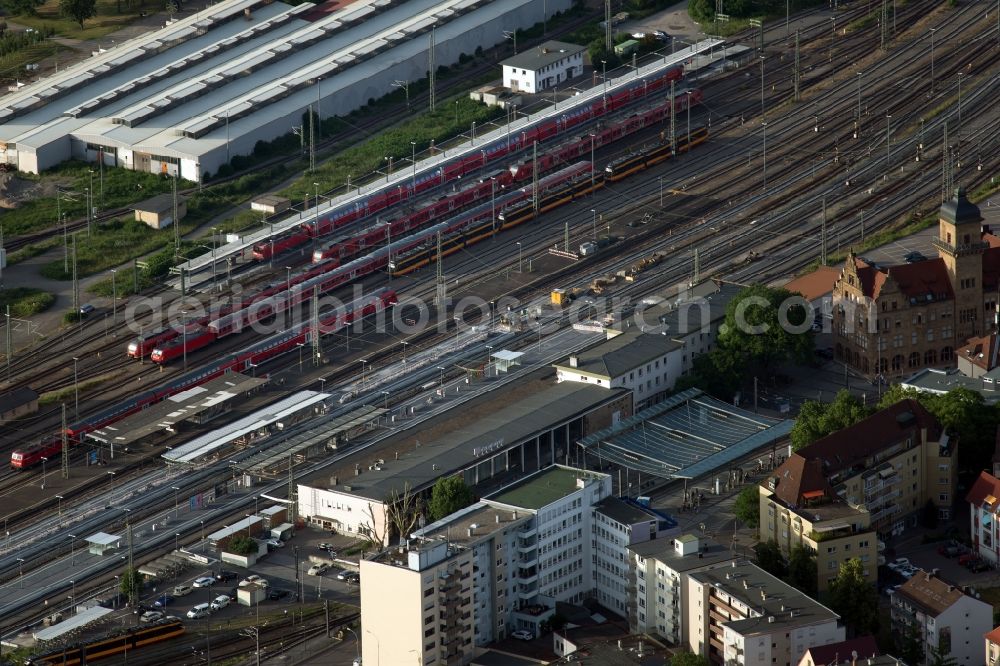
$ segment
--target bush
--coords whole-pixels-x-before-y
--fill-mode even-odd
[[[228,543],[226,550],[235,554],[245,556],[258,553],[258,546],[256,541],[250,537],[242,534],[240,534],[231,538]]]
[[[0,289],[0,316],[6,315],[6,308],[10,306],[10,316],[17,318],[27,318],[49,308],[55,301],[55,295],[38,289],[30,288],[15,288],[11,289]]]

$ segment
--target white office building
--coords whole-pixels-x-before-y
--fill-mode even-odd
[[[584,46],[554,41],[548,41],[536,48],[525,51],[502,61],[503,86],[514,92],[534,93],[559,86],[560,84],[583,74],[583,55],[586,49]]]

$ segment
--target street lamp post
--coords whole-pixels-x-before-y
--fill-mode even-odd
[[[446,369],[442,366],[436,366],[439,371],[439,388],[443,395],[443,374],[445,370]]]
[[[595,183],[595,134],[591,133],[589,134],[591,141],[591,181],[592,195]]]
[[[179,502],[178,501],[178,493],[180,489],[178,486],[171,486],[172,490],[174,491],[175,507],[174,520],[176,521],[178,517]]]
[[[115,327],[117,322],[116,315],[117,296],[116,285],[116,277],[117,269],[111,269],[110,271],[112,275],[113,296],[112,303],[112,323]]]
[[[314,205],[318,210],[319,204],[319,191],[318,193],[319,186],[318,182],[313,183],[314,187],[315,201]]]
[[[117,472],[111,471],[107,472],[111,479],[111,485],[109,493],[109,503],[114,490],[114,478]]]
[[[933,96],[934,90],[935,64],[934,55],[935,57],[934,38],[937,28],[928,28],[931,34],[930,53],[931,57],[930,61],[931,65],[931,78],[930,85],[931,93]]]
[[[72,357],[73,362],[74,366],[74,388],[75,406],[74,410],[77,417],[79,416],[79,402],[78,379],[78,367],[79,357]]]
[[[23,568],[24,558],[17,558],[18,563],[19,567],[19,575],[20,587],[22,590],[24,586],[23,581]]]
[[[590,211],[592,214],[592,232],[595,243],[597,239],[596,228],[597,214],[596,209],[591,209]],[[663,201],[661,196],[661,202]],[[662,203],[661,203],[661,207],[662,207]]]
[[[61,520],[62,513],[62,509],[61,507],[64,497],[60,495],[55,496],[58,501],[58,516]]]
[[[356,645],[356,659],[359,664],[361,660],[360,651],[360,641],[357,634],[353,629],[348,626],[344,626],[344,629],[348,631],[355,637]]]
[[[659,205],[662,210],[664,205],[663,194],[663,176],[658,176],[659,184]]]
[[[380,392],[384,395],[384,407],[387,411],[388,409],[388,398],[391,392],[384,390]]]
[[[496,182],[496,178],[492,176],[490,177],[491,183],[491,226],[493,235],[495,236],[496,230],[495,196]],[[404,361],[405,359],[405,346],[404,348]]]
[[[183,318],[182,325],[182,343],[183,365],[183,369],[186,374],[187,371],[187,345],[186,341],[187,335],[187,326],[186,315],[189,313],[185,310],[181,310],[181,314]],[[273,246],[272,248],[272,259],[273,257]]]
[[[45,486],[46,470],[46,465],[48,458],[43,456],[41,458],[42,463],[43,471],[40,487],[44,490]]]
[[[522,246],[520,241],[516,242],[518,250],[518,273],[523,273],[522,266]]]
[[[886,125],[887,155],[886,170],[888,175],[891,156],[890,129],[890,123],[892,116],[887,113],[886,115],[887,127]]]
[[[69,535],[71,542],[71,566],[75,566],[75,540],[78,536],[69,533]]]
[[[180,533],[175,533],[175,551],[179,551],[179,539]]]
[[[410,141],[411,147],[411,162],[412,166],[411,189],[411,197],[416,195],[415,186],[416,163],[415,161],[415,151],[416,141]]]

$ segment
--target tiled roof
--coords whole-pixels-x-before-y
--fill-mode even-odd
[[[823,471],[821,460],[807,459],[795,452],[775,471],[773,478],[777,478],[777,483],[774,488],[774,493],[781,501],[790,506],[797,506],[803,503],[802,493],[820,490],[830,499],[834,494]]]
[[[982,471],[967,494],[966,501],[977,507],[981,506],[987,498],[992,497],[994,506],[996,506],[1000,495],[1000,481],[988,472]]]
[[[959,349],[959,354],[971,363],[985,370],[990,370],[997,366],[998,348],[998,342],[1000,340],[995,332],[984,336],[969,338],[967,342]]]
[[[923,302],[929,300],[937,301],[953,299],[954,295],[945,263],[940,257],[917,262],[884,267],[871,264],[859,257],[853,257],[861,289],[867,297],[877,299],[890,282],[896,285],[905,297]],[[1000,249],[998,249],[997,266],[997,273],[1000,274]]]
[[[814,666],[831,666],[845,662],[850,662],[853,653],[856,653],[859,659],[858,664],[864,664],[867,658],[881,655],[874,636],[869,635],[826,645],[810,647],[807,651]]]
[[[1000,627],[998,627],[985,634],[985,639],[991,642],[991,643],[1000,644]]]
[[[943,581],[932,574],[921,572],[911,578],[894,593],[920,607],[930,615],[938,616],[962,598],[964,594],[959,588]]]
[[[834,267],[821,266],[808,273],[793,279],[784,285],[784,289],[802,294],[806,300],[813,301],[831,292],[839,274],[839,270]]]

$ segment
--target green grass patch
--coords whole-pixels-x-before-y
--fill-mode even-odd
[[[39,176],[19,172],[16,177],[25,183],[36,182],[38,186],[53,192],[57,186],[64,193],[51,196],[34,196],[13,209],[5,210],[3,216],[3,231],[10,236],[57,226],[63,213],[68,221],[85,217],[87,213],[87,190],[93,186],[94,196],[94,206],[101,210],[108,210],[132,205],[136,202],[172,190],[171,178],[160,174],[151,174],[120,168],[104,168],[103,173],[103,207],[101,203],[101,181],[100,172],[96,166],[79,162],[67,162]],[[182,188],[192,187],[193,183],[182,181],[177,185]]]
[[[850,33],[859,31],[870,27],[876,24],[879,19],[879,12],[873,12],[848,24],[845,28],[845,32]]]
[[[97,16],[84,22],[83,28],[73,20],[61,17],[58,0],[49,0],[36,9],[35,15],[20,15],[12,19],[20,24],[40,30],[52,30],[55,34],[67,38],[85,40],[98,40],[130,24],[140,17],[141,4],[137,6],[127,0],[121,3],[116,0],[98,0],[96,4]],[[151,4],[151,8],[160,9],[161,4]],[[111,46],[110,41],[106,46]]]
[[[11,317],[26,318],[50,308],[55,301],[55,296],[48,292],[33,288],[14,288],[10,289],[0,289],[0,315],[5,314],[9,305]]]
[[[9,254],[7,258],[7,264],[10,266],[40,255],[55,247],[59,246],[62,242],[62,238],[53,238],[26,246]]]
[[[77,276],[82,277],[99,273],[128,262],[134,257],[157,251],[168,244],[172,246],[174,240],[173,229],[154,230],[141,222],[125,218],[117,218],[94,228],[89,238],[85,232],[76,234]],[[63,257],[42,267],[40,273],[47,278],[59,280],[72,280],[72,251],[68,267]]]
[[[75,395],[75,387],[71,385],[60,389],[43,393],[39,398],[39,405],[47,405],[73,401]],[[117,372],[104,375],[79,383],[79,391],[82,393],[100,386],[108,382],[119,378],[123,373]]]
[[[305,175],[280,192],[296,203],[314,195],[314,182],[320,183],[320,191],[324,192],[342,186],[350,175],[352,184],[363,184],[362,176],[376,180],[379,175],[370,176],[378,169],[386,170],[388,166],[387,155],[395,162],[394,171],[406,170],[412,153],[411,141],[416,142],[416,152],[421,153],[429,148],[432,141],[436,145],[460,133],[470,131],[473,121],[484,133],[489,130],[484,124],[506,113],[503,109],[488,106],[465,97],[441,101],[434,113],[424,113],[371,138],[364,143],[345,150],[331,160],[318,166],[315,173]],[[345,131],[351,128],[345,123],[340,129]]]

